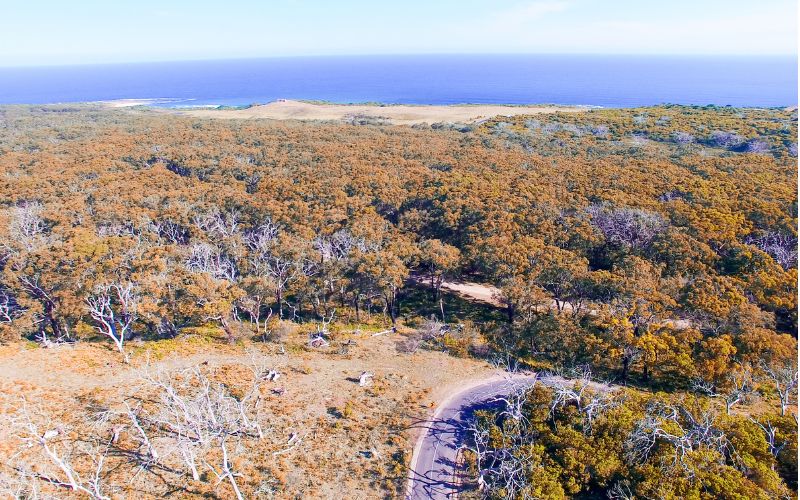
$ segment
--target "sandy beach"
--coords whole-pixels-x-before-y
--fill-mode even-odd
[[[139,99],[128,98],[124,99],[120,99],[104,101],[97,101],[97,104],[111,108],[122,108],[140,106],[149,106],[159,102],[171,101],[175,101],[175,99],[167,98],[145,98]]]
[[[410,125],[425,123],[448,122],[470,123],[497,116],[508,116],[563,112],[577,112],[586,111],[585,107],[551,106],[458,105],[445,106],[439,105],[354,105],[324,104],[287,100],[279,100],[268,104],[255,106],[245,109],[195,109],[174,111],[180,114],[202,118],[235,119],[316,120],[343,120],[355,116],[382,119],[393,124]]]

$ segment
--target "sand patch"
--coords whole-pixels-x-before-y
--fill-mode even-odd
[[[201,118],[236,119],[314,120],[347,120],[357,117],[371,118],[395,124],[408,125],[443,122],[458,123],[471,123],[499,116],[511,116],[563,112],[579,112],[587,110],[581,107],[553,106],[456,105],[448,106],[424,105],[356,105],[322,104],[288,100],[279,100],[268,104],[255,106],[245,109],[194,109],[176,111],[180,114]]]

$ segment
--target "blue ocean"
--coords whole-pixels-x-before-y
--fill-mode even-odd
[[[278,99],[322,100],[340,103],[369,102],[408,104],[447,104],[470,103],[523,104],[546,103],[611,107],[623,107],[660,104],[723,105],[763,107],[796,105],[798,101],[797,57],[600,56],[591,55],[431,55],[426,56],[303,57],[130,64],[0,68],[0,103],[61,103],[136,98],[163,98],[159,105],[172,107],[225,105],[232,106],[269,102]]]

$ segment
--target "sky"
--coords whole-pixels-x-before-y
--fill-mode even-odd
[[[707,54],[745,54],[750,55],[797,54],[797,0],[337,0],[0,0],[3,15],[0,25],[0,66],[12,66],[318,55],[468,53]]]

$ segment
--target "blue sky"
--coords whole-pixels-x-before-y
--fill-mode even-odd
[[[797,4],[795,0],[411,0],[400,1],[358,0],[104,0],[1,0],[3,11],[0,29],[0,66],[307,55],[443,53],[612,53],[657,54],[797,54]]]

